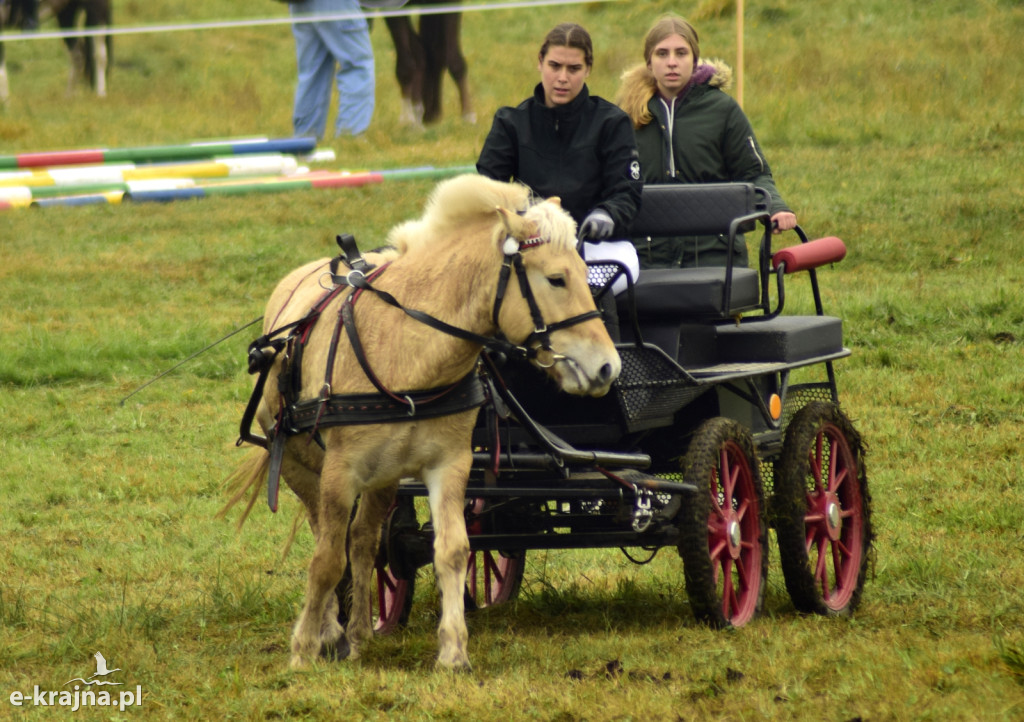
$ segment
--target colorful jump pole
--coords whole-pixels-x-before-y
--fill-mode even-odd
[[[16,207],[24,207],[39,200],[58,197],[72,197],[82,195],[100,194],[110,192],[128,192],[132,190],[149,190],[191,187],[196,185],[195,179],[171,177],[151,180],[121,181],[109,183],[85,183],[62,186],[22,186],[0,187],[0,201],[12,202]]]
[[[172,178],[207,178],[270,175],[290,175],[298,172],[298,162],[294,156],[277,153],[256,155],[216,157],[212,160],[174,163],[92,165],[0,172],[0,196],[5,188],[19,186],[37,188],[59,186],[71,188],[84,185],[113,184],[133,181]]]
[[[121,162],[149,162],[193,160],[221,156],[239,155],[255,153],[281,153],[295,155],[305,155],[314,151],[317,141],[313,138],[268,139],[264,138],[218,142],[198,142],[186,144],[118,149],[93,149],[37,152],[0,156],[0,169],[8,169]]]
[[[349,171],[314,170],[294,174],[257,177],[240,177],[186,178],[164,177],[144,178],[139,180],[40,186],[0,186],[0,209],[30,207],[71,206],[128,202],[163,202],[220,195],[240,195],[252,193],[273,193],[307,189],[353,187],[390,180],[414,180],[446,177],[475,171],[475,166],[466,165],[437,168],[430,166],[355,172]]]
[[[31,205],[35,207],[62,206],[77,206],[99,204],[120,204],[124,195],[124,191],[110,191],[108,192],[62,197],[45,198],[33,200]]]
[[[476,172],[475,166],[466,165],[443,168],[437,168],[429,166],[402,169],[382,170],[376,171],[386,180],[413,180],[445,177]]]
[[[125,194],[124,200],[136,202],[166,201],[222,195],[238,195],[250,193],[268,193],[319,188],[350,187],[379,182],[383,180],[380,174],[367,172],[361,173],[346,173],[314,172],[291,178],[276,178],[248,181],[227,181],[216,183],[210,183],[190,188],[155,190],[133,190]]]

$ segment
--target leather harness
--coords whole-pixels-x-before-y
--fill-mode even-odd
[[[483,346],[493,353],[530,360],[536,359],[541,350],[551,352],[550,333],[600,316],[597,311],[586,312],[547,326],[530,288],[521,253],[546,241],[536,238],[506,244],[492,314],[495,327],[513,269],[531,313],[535,331],[519,346],[500,336],[483,336],[451,325],[424,312],[405,307],[389,293],[373,287],[372,282],[387,270],[390,262],[375,268],[363,259],[351,234],[336,237],[342,253],[329,262],[332,285],[303,317],[260,336],[250,344],[248,352],[248,373],[259,375],[241,421],[238,445],[248,442],[269,450],[271,456],[268,483],[268,506],[276,513],[281,464],[286,438],[305,432],[323,448],[318,429],[329,426],[393,423],[452,415],[482,406],[488,398],[477,368],[452,385],[423,390],[391,391],[380,382],[366,358],[354,319],[354,305],[364,292],[370,292],[420,322],[445,333]],[[317,398],[300,400],[303,350],[311,332],[330,303],[348,289],[352,289],[341,305],[328,352],[323,386]],[[330,381],[343,326],[360,367],[379,393],[373,394],[333,394]],[[267,439],[252,432],[252,425],[274,359],[286,349],[285,362],[277,380],[283,404]],[[342,263],[349,268],[343,276],[338,270]]]

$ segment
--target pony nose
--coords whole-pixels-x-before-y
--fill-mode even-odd
[[[612,366],[610,363],[606,363],[599,368],[598,377],[602,384],[609,384],[613,379],[613,373]]]

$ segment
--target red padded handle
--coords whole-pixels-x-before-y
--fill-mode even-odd
[[[823,265],[840,261],[846,256],[846,248],[844,242],[838,237],[831,236],[817,239],[779,250],[772,257],[773,268],[777,268],[785,262],[785,272],[789,273],[816,268]]]

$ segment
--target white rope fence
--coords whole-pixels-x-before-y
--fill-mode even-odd
[[[63,31],[46,31],[0,35],[0,40],[5,43],[12,42],[80,37],[146,34],[258,27],[353,19],[364,17],[388,17],[500,10],[583,4],[582,0],[524,0],[518,1],[472,5],[417,6],[394,10],[370,10],[358,13],[308,15],[292,17],[260,18],[130,27],[97,27]],[[599,2],[620,2],[629,0],[586,0],[587,4]]]

